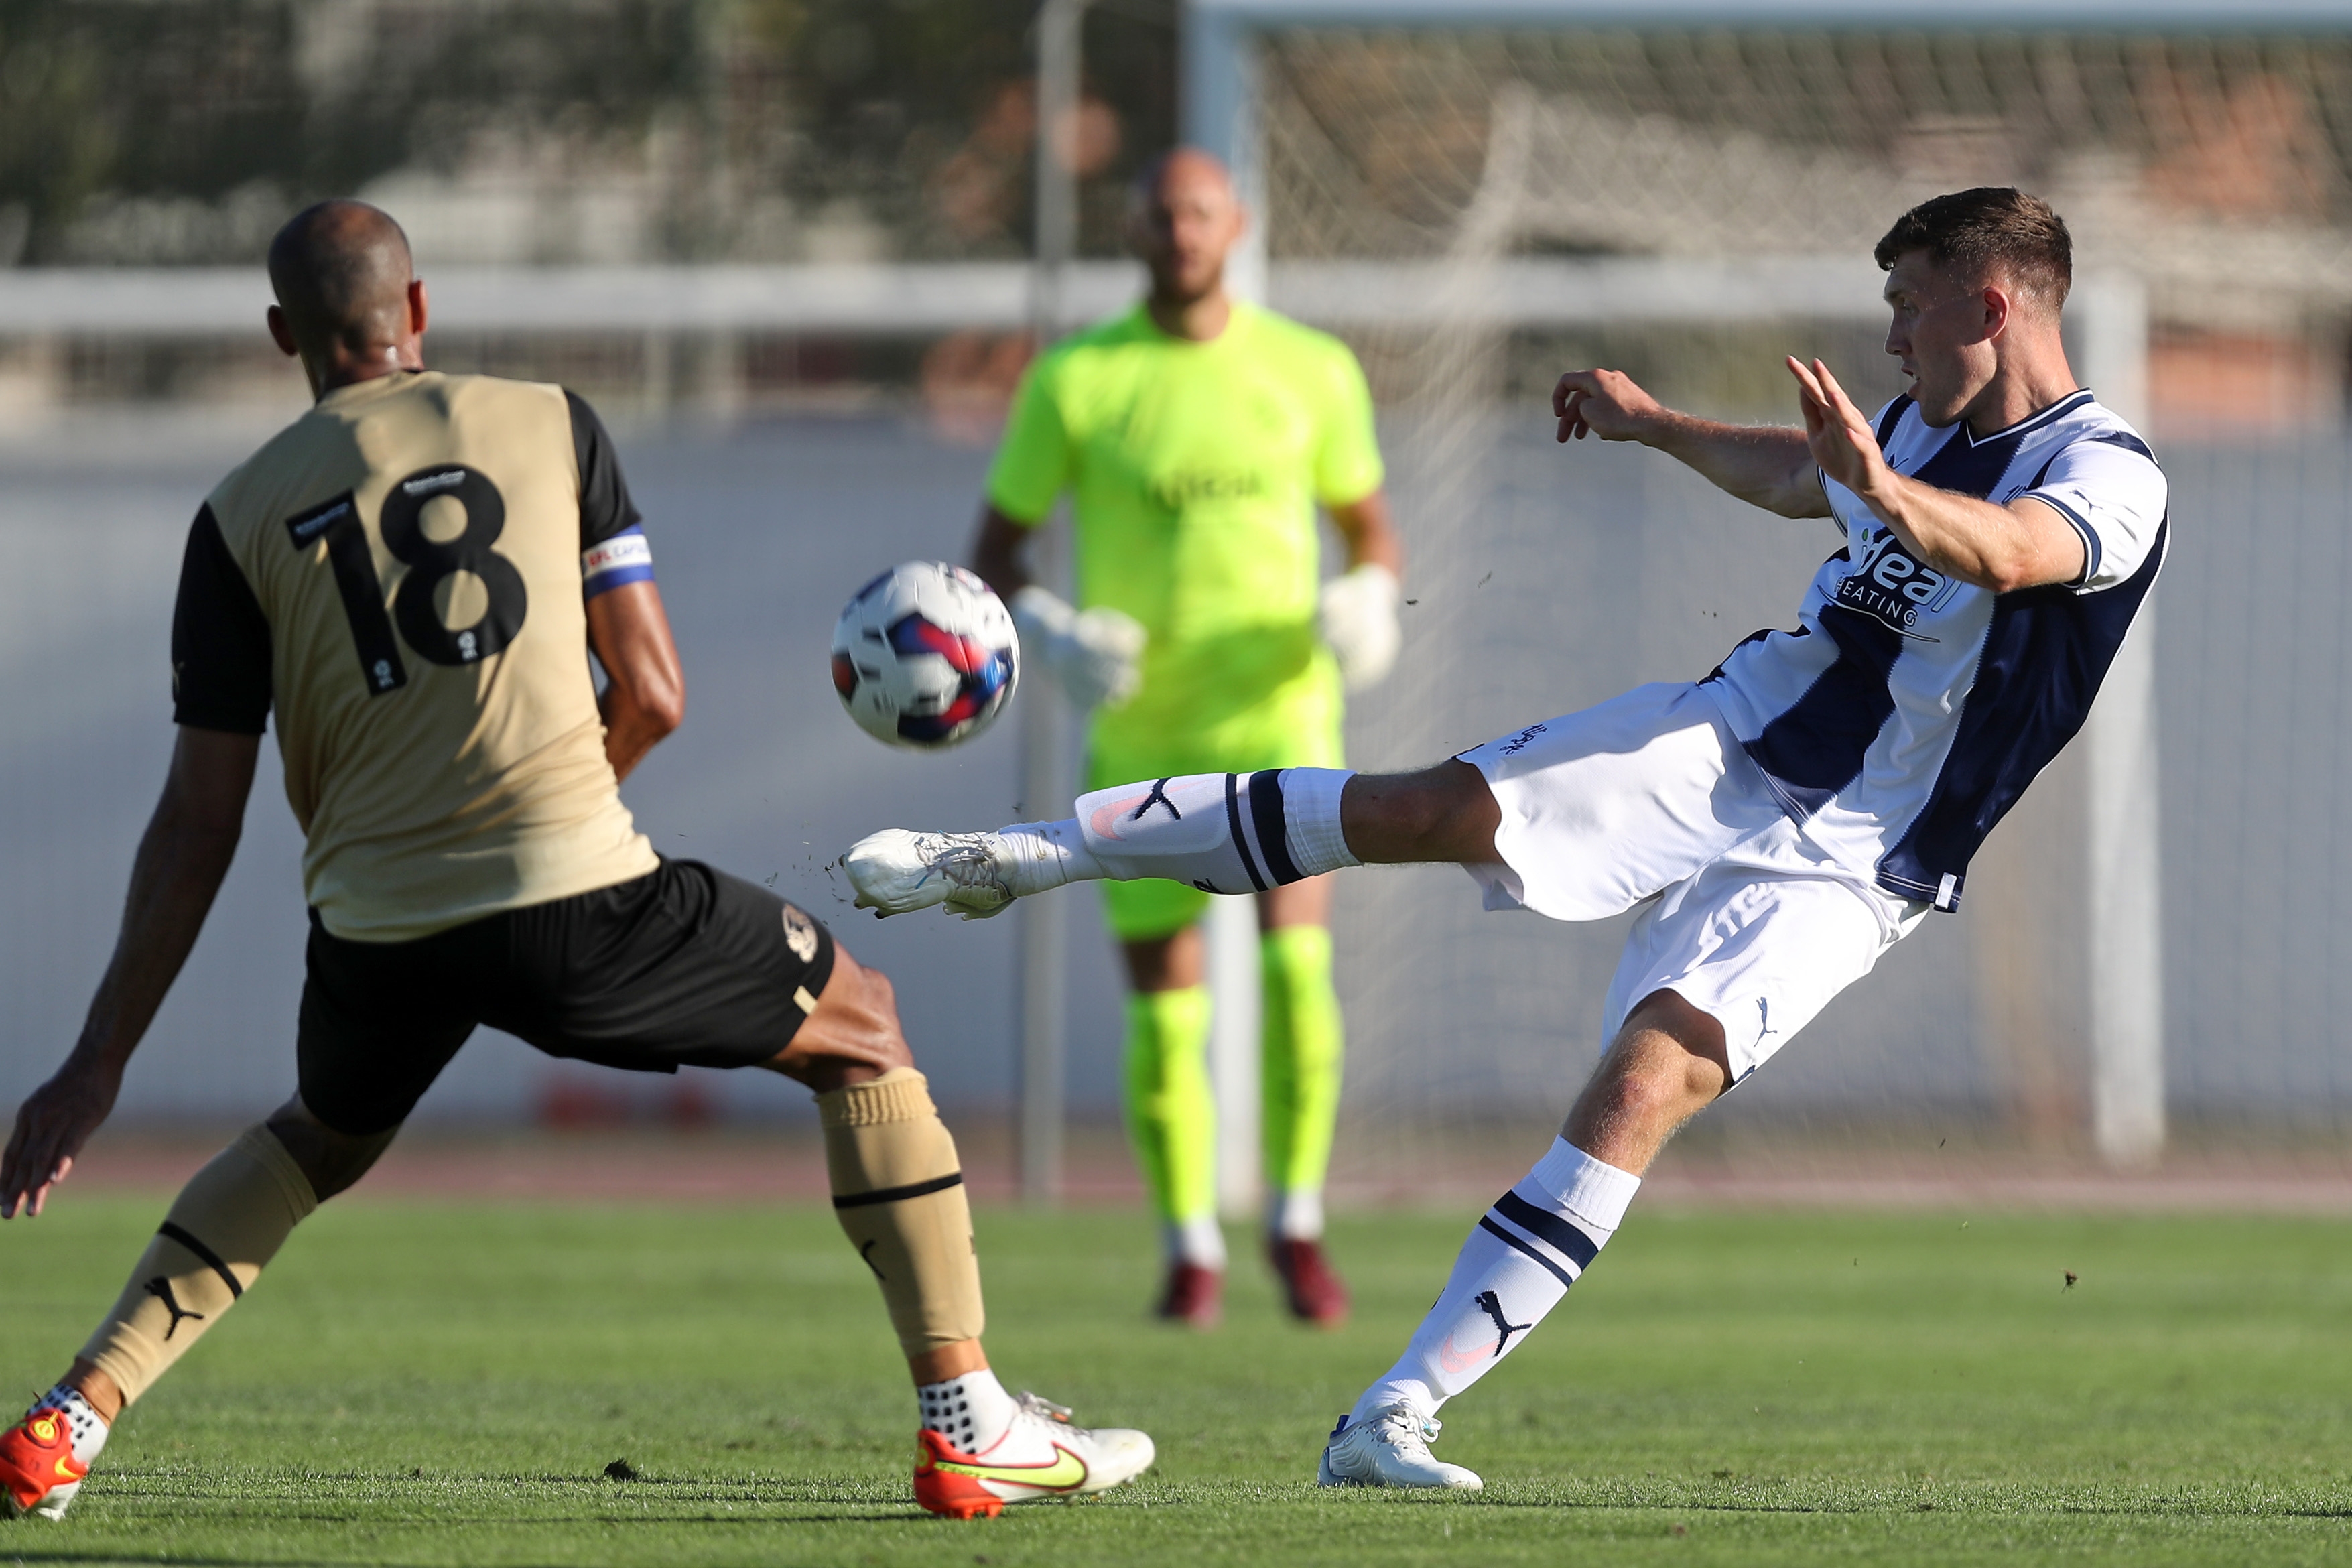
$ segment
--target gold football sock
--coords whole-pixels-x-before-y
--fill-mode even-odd
[[[127,1405],[138,1399],[250,1286],[299,1222],[318,1206],[309,1181],[279,1140],[262,1124],[247,1131],[191,1179],[177,1198],[117,1302],[79,1353],[115,1380]]]
[[[900,1067],[872,1079],[823,1094],[818,1100],[836,1219],[878,1280],[894,1329],[908,1358],[980,1337],[985,1318],[970,1214],[955,1145],[935,1110],[922,1073]]]

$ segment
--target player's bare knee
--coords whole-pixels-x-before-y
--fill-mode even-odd
[[[860,969],[866,991],[866,1004],[870,1010],[887,1019],[895,1030],[898,1024],[895,998],[895,986],[887,974],[880,970],[866,966]]]
[[[866,988],[865,1009],[870,1019],[867,1048],[876,1064],[886,1068],[913,1066],[913,1058],[896,1007],[895,988],[886,973],[869,967],[861,970]]]
[[[856,975],[863,992],[857,1001],[875,1049],[891,1054],[890,1066],[912,1065],[896,1005],[895,987],[886,973],[873,967],[859,965]]]
[[[1487,861],[1493,859],[1493,837],[1500,814],[1483,775],[1471,765],[1451,759],[1438,766],[1410,773],[1358,776],[1350,781],[1342,800],[1342,826],[1350,850],[1366,862]]]
[[[1712,1101],[1719,1089],[1720,1076],[1711,1065],[1668,1058],[1647,1059],[1619,1079],[1613,1098],[1620,1112],[1647,1127],[1673,1128]]]
[[[815,1007],[770,1067],[823,1091],[865,1076],[914,1064],[896,1009],[894,988],[884,973],[858,963],[837,947],[835,966]]]

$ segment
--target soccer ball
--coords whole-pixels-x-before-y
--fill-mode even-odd
[[[1018,641],[1012,617],[1002,601],[976,574],[962,567],[936,562],[912,562],[887,570],[861,588],[842,612],[834,635],[830,662],[834,685],[850,716],[868,733],[892,745],[940,750],[972,739],[989,727],[1007,704],[1018,679]]]

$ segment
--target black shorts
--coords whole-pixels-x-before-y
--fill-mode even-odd
[[[359,1137],[397,1127],[478,1024],[512,1033],[547,1054],[632,1070],[674,1072],[682,1065],[730,1068],[765,1064],[783,1050],[831,977],[835,948],[824,924],[765,889],[693,861],[665,859],[654,874],[550,903],[505,911],[412,942],[373,944],[331,936],[312,913],[298,1037],[299,1086],[304,1104],[328,1127]]]

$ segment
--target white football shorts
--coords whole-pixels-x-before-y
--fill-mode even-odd
[[[1502,810],[1496,842],[1502,864],[1473,868],[1490,909],[1525,908],[1563,921],[1602,919],[1646,903],[1633,926],[1604,1005],[1602,1044],[1612,1042],[1629,1011],[1658,990],[1671,990],[1723,1025],[1735,1083],[1772,1055],[1923,919],[1929,906],[1885,893],[1864,873],[1835,864],[1785,816],[1708,696],[1694,684],[1644,685],[1581,712],[1546,721],[1460,754],[1484,774]]]

